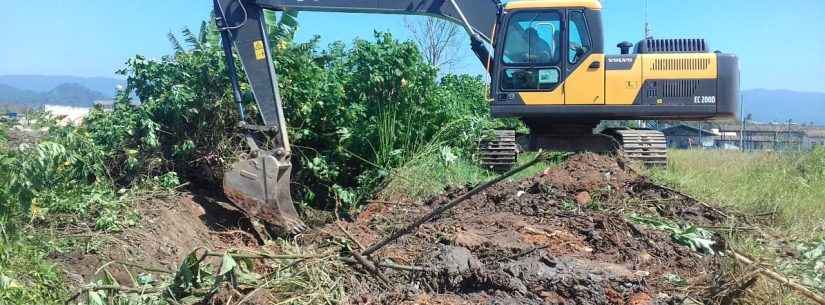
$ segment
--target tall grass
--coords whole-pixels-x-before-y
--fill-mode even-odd
[[[778,153],[772,152],[754,152],[681,150],[669,152],[671,158],[667,170],[655,170],[651,172],[653,178],[701,199],[734,209],[762,220],[756,231],[731,232],[728,236],[729,245],[764,262],[772,262],[775,268],[797,281],[825,293],[825,216],[825,149],[818,149],[811,152]],[[751,304],[809,304],[806,300],[776,283],[765,280],[757,283],[751,290],[748,297]],[[733,264],[728,264],[730,268],[736,269]],[[795,252],[799,255],[787,254]]]
[[[495,177],[496,173],[481,168],[478,161],[468,157],[450,157],[451,152],[446,150],[431,150],[426,153],[419,154],[400,167],[388,181],[385,188],[379,193],[379,197],[388,201],[407,200],[421,200],[443,192],[446,187],[460,187],[477,184]],[[508,179],[509,182],[532,176],[557,163],[547,162],[534,165]],[[524,153],[519,158],[519,164],[523,164],[535,158],[536,153]]]
[[[652,171],[652,176],[658,180],[702,199],[738,209],[752,215],[775,214],[775,225],[787,233],[793,233],[793,237],[805,240],[825,236],[825,169],[825,150],[819,149],[812,152],[779,153],[767,152],[747,153],[732,151],[711,151],[679,150],[670,152],[670,162],[667,170]]]

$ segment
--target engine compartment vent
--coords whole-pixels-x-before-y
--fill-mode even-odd
[[[658,80],[650,82],[646,90],[647,97],[660,97],[667,98],[690,97],[694,96],[700,85],[699,80]]]
[[[636,47],[636,54],[662,53],[705,53],[709,52],[709,48],[704,39],[646,39],[639,42]]]
[[[657,58],[653,60],[651,69],[654,71],[703,71],[709,68],[711,61],[709,58]]]

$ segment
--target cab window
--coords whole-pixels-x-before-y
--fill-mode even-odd
[[[569,45],[568,60],[570,64],[577,64],[592,49],[590,35],[587,27],[585,15],[582,11],[569,11],[569,27],[570,31],[569,38]]]
[[[502,90],[552,90],[560,81],[561,45],[561,15],[553,10],[544,12],[520,12],[513,15],[510,20],[506,33],[502,61],[503,67],[500,77]]]
[[[549,65],[558,64],[560,52],[561,15],[555,12],[525,12],[516,14],[511,18],[506,35],[503,60],[505,64],[516,64]]]

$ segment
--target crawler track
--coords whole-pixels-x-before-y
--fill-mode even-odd
[[[641,162],[649,166],[667,166],[667,142],[664,134],[656,130],[634,129],[615,129],[606,133],[612,136],[620,143],[624,156],[628,159]]]
[[[518,146],[516,142],[516,135],[514,130],[494,130],[495,136],[493,139],[480,141],[480,150],[481,166],[500,172],[510,170],[517,162],[518,150]]]

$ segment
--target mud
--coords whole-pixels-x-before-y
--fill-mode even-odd
[[[611,159],[593,154],[579,154],[535,177],[516,182],[501,183],[470,199],[457,208],[424,225],[416,232],[379,251],[373,258],[397,263],[430,267],[432,271],[416,273],[404,271],[384,270],[398,286],[392,290],[381,289],[369,276],[355,286],[349,304],[681,304],[686,297],[703,299],[703,291],[686,289],[668,282],[675,274],[691,283],[708,283],[720,268],[718,257],[702,255],[672,241],[669,233],[647,229],[629,222],[626,216],[633,213],[679,219],[696,224],[716,225],[724,220],[717,212],[680,195],[660,189]],[[395,205],[377,203],[367,207],[363,213],[343,226],[362,244],[368,245],[434,208],[460,195],[469,189],[454,189],[420,204],[402,203]],[[301,237],[305,243],[318,245],[320,241],[346,238],[336,226],[330,225]]]

